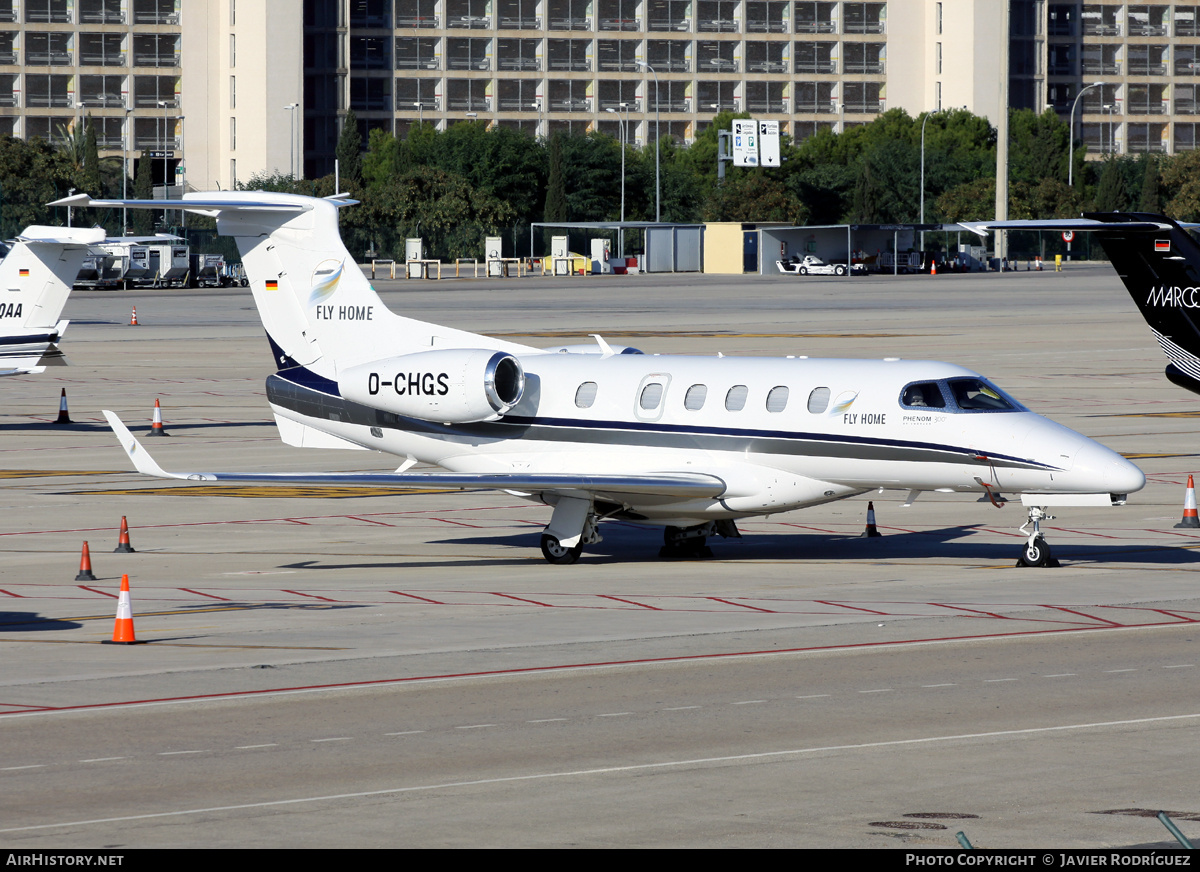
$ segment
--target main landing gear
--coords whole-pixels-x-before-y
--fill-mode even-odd
[[[717,535],[727,538],[742,538],[733,520],[723,520],[690,527],[682,527],[667,526],[664,531],[664,544],[659,553],[659,557],[665,559],[705,559],[714,557],[712,550],[706,544],[707,536]]]
[[[541,550],[545,559],[552,564],[567,565],[575,563],[581,555],[583,546],[582,540],[578,541],[573,547],[564,546],[558,538],[544,532],[541,537]]]
[[[1027,535],[1027,539],[1016,565],[1026,567],[1057,567],[1061,564],[1052,557],[1051,550],[1040,529],[1040,520],[1052,520],[1055,516],[1050,515],[1041,507],[1032,506],[1028,508],[1029,520],[1019,528],[1020,532]]]

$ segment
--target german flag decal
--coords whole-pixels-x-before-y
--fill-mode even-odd
[[[24,277],[29,276],[29,268],[20,268],[19,271],[19,276]]]
[[[267,280],[265,283],[266,290],[270,291],[277,290],[277,280]]]
[[[1155,252],[1169,252],[1171,249],[1170,241],[1169,240],[1155,240]]]

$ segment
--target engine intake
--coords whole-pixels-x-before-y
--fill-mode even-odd
[[[376,408],[417,419],[447,423],[469,423],[494,420],[509,412],[522,399],[524,388],[524,372],[518,360],[512,354],[488,349],[448,349],[413,353],[350,368],[340,375],[338,385],[342,397]]]

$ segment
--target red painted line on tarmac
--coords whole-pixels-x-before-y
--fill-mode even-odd
[[[79,585],[80,588],[87,591],[104,595],[115,599],[119,598],[118,595],[113,594],[106,591],[100,590],[83,585]]]
[[[785,526],[831,534],[835,534],[850,535],[847,533],[840,531],[815,527],[810,525],[805,525],[787,522],[780,522],[780,526]]]
[[[284,518],[283,521],[299,525],[307,526],[309,525],[307,521],[293,518]]]
[[[704,597],[704,599],[751,610],[761,612],[775,614],[776,610],[767,609],[735,602],[718,597]]]
[[[228,602],[232,601],[232,600],[203,592],[185,588],[177,588],[181,591],[221,601]]]
[[[1085,535],[1109,539],[1119,539],[1123,537],[1104,534],[1086,530],[1080,530],[1068,528],[1052,528],[1057,531],[1070,532],[1079,535]]]
[[[565,671],[580,669],[716,660],[754,656],[807,653],[846,650],[864,650],[883,647],[928,643],[1026,637],[1066,633],[1104,631],[1120,627],[1094,626],[1057,629],[923,638],[899,641],[883,641],[770,650],[759,650],[577,663],[419,676],[262,689],[171,697],[138,699],[70,706],[41,707],[36,712],[61,712],[112,708],[126,706],[246,698],[282,693],[386,686],[428,681],[473,678],[484,678]],[[1141,628],[1178,626],[1177,621],[1142,625]],[[0,713],[0,717],[19,716],[22,712]]]
[[[283,592],[299,596],[311,598],[328,602],[340,602],[342,601],[334,599],[313,594],[308,594],[292,590],[283,589]]]
[[[1166,609],[1123,606],[1116,606],[1107,605],[1098,607],[1105,608],[1118,609],[1136,611],[1149,611],[1177,618],[1181,621],[1187,623],[1195,623],[1200,622],[1200,613],[1189,613],[1195,616],[1189,616],[1189,614],[1182,614],[1178,611]]]
[[[944,603],[930,603],[930,605],[959,611],[970,612],[974,616],[981,615],[1002,620],[1014,620],[1014,618],[982,610],[976,609]]]
[[[384,522],[358,516],[347,516],[348,518],[366,523],[387,527],[394,527],[395,525]]]
[[[1070,614],[1074,614],[1093,621],[1100,621],[1115,627],[1125,626],[1115,621],[1110,621],[1106,619],[1063,606],[1054,606],[1038,604],[1045,608],[1064,612]]]
[[[6,590],[0,590],[0,592],[8,596],[15,598],[25,598],[20,595]]]
[[[449,524],[476,529],[483,529],[483,525],[469,524],[464,522],[443,518],[436,517],[431,519],[437,521]]]
[[[544,607],[552,608],[556,606],[550,604],[516,596],[497,592],[489,592],[491,595],[514,600]]]
[[[651,610],[659,611],[663,610],[656,607],[610,595],[598,595],[598,598],[608,599]]]
[[[843,603],[839,603],[831,601],[815,600],[815,602],[838,608],[843,608],[878,615],[888,615],[889,613],[856,606],[850,606]]]
[[[393,590],[388,592],[404,597],[407,597],[431,604],[446,605],[445,602],[435,600],[400,591]]]

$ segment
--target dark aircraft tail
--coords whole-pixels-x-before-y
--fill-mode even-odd
[[[1081,231],[1094,233],[1170,362],[1164,373],[1171,382],[1200,395],[1200,244],[1183,226],[1162,215],[1113,212],[1109,213],[1085,213],[1081,219],[1063,220],[987,222],[970,222],[970,228],[976,231],[1003,229]]]

